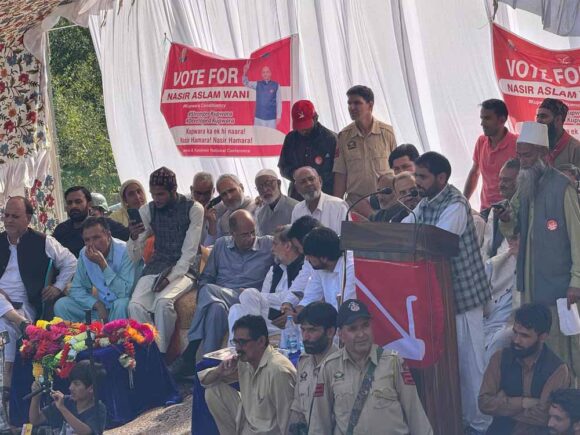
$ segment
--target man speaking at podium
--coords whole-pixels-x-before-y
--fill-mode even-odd
[[[459,236],[459,254],[451,259],[451,269],[456,311],[456,323],[461,397],[464,426],[472,433],[481,433],[485,431],[490,422],[489,416],[485,416],[479,411],[477,401],[484,370],[483,306],[490,298],[490,290],[480,252],[470,206],[468,201],[459,190],[448,182],[451,172],[451,167],[447,158],[437,152],[426,152],[415,161],[416,170],[415,174],[417,189],[423,198],[411,214],[401,222],[406,223],[418,223],[436,226]]]

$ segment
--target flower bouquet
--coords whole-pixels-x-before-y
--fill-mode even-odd
[[[65,321],[56,317],[50,321],[40,320],[26,328],[25,334],[20,351],[22,358],[32,360],[33,370],[33,375],[36,380],[43,381],[44,373],[48,373],[51,377],[55,374],[62,378],[67,378],[75,364],[75,360],[78,353],[86,349],[86,340],[89,333],[93,336],[95,349],[112,346],[120,349],[119,363],[129,371],[130,384],[133,385],[132,373],[136,366],[134,343],[147,346],[154,341],[157,335],[156,329],[151,324],[143,324],[131,319],[123,319],[115,320],[103,325],[101,322],[95,321],[89,325]]]

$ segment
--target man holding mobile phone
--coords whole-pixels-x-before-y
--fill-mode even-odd
[[[154,253],[143,270],[134,290],[128,309],[130,317],[141,322],[155,323],[159,333],[159,349],[164,355],[167,351],[170,339],[174,331],[177,317],[173,302],[183,293],[191,288],[193,281],[188,274],[199,246],[203,221],[203,207],[198,203],[187,199],[182,195],[177,193],[177,185],[175,173],[167,168],[162,167],[151,173],[149,187],[153,200],[139,209],[142,223],[129,223],[131,235],[127,248],[129,255],[134,262],[142,260],[145,242],[150,235],[155,235]]]
[[[192,186],[190,187],[192,199],[200,203],[204,208],[204,221],[201,238],[201,244],[205,246],[213,245],[217,234],[217,217],[225,212],[225,206],[221,205],[222,200],[220,196],[211,199],[215,192],[214,182],[212,174],[205,172],[199,172],[194,175]]]

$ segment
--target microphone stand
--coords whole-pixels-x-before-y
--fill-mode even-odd
[[[100,422],[101,418],[100,414],[98,393],[97,382],[97,377],[95,369],[95,365],[93,347],[93,338],[92,333],[90,329],[92,318],[92,310],[88,308],[85,312],[85,323],[87,327],[87,335],[85,341],[88,350],[90,367],[95,404],[96,412],[96,421],[97,431],[101,429]]]
[[[413,223],[415,226],[413,233],[413,255],[416,256],[417,237],[419,229],[422,224],[417,222],[417,217],[414,211],[405,204],[401,200],[407,197],[415,197],[419,196],[418,190],[411,190],[409,193],[399,198],[398,198],[396,202],[404,207],[407,212],[413,216]]]
[[[394,189],[387,187],[375,192],[374,192],[364,195],[358,199],[348,208],[347,212],[346,221],[349,221],[349,217],[348,219],[349,214],[354,207],[360,202],[364,199],[377,194],[392,194]]]
[[[346,217],[344,221],[349,222],[349,215],[351,211],[358,203],[367,198],[373,195],[380,194],[392,194],[394,189],[386,187],[381,190],[364,195],[355,201],[347,210]],[[346,251],[342,254],[344,255],[343,272],[340,295],[337,298],[338,308],[344,301],[344,296],[346,284],[347,255]]]

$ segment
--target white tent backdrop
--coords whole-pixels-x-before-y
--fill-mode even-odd
[[[205,170],[217,175],[228,172],[236,173],[254,195],[254,174],[263,167],[276,168],[277,158],[186,158],[179,155],[159,108],[161,84],[170,40],[201,48],[228,57],[245,57],[260,46],[294,33],[300,36],[300,97],[314,101],[323,124],[337,131],[349,123],[345,92],[353,84],[365,84],[375,90],[375,116],[393,125],[398,143],[413,143],[423,150],[438,150],[450,159],[453,167],[452,182],[461,189],[470,166],[474,144],[480,132],[478,104],[483,100],[499,96],[492,65],[489,21],[491,0],[468,1],[392,0],[147,0],[131,1],[85,0],[85,16],[76,18],[77,22],[87,18],[102,71],[106,117],[115,159],[121,180],[136,178],[146,183],[150,172],[163,164],[177,171],[180,191],[186,192],[195,172]],[[496,22],[547,48],[579,47],[578,39],[557,36],[543,30],[540,17],[500,4]],[[473,206],[479,206],[478,195],[473,195]]]

